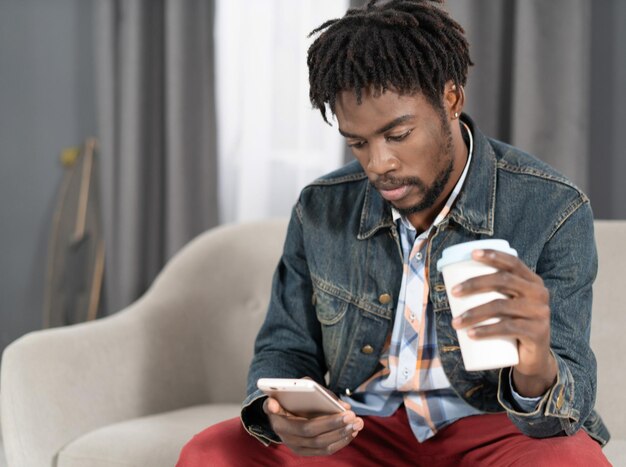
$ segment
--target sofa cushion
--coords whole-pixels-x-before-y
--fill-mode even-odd
[[[68,445],[59,453],[57,467],[129,467],[162,466],[172,467],[176,463],[181,449],[194,435],[210,425],[226,419],[238,416],[240,411],[240,404],[221,404],[219,405],[202,405],[126,421],[100,428],[77,439]]]

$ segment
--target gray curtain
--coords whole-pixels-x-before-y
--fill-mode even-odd
[[[102,196],[106,258],[105,286],[107,311],[114,312],[129,304],[145,291],[167,260],[194,236],[217,223],[217,169],[213,63],[213,34],[214,0],[98,0],[95,9],[95,48],[98,124],[102,174]]]
[[[626,43],[626,3],[622,0],[499,0],[446,0],[445,7],[466,30],[474,63],[468,79],[466,110],[486,134],[515,145],[539,157],[563,173],[583,189],[590,197],[596,218],[626,218],[626,185],[619,178],[626,174],[626,150],[618,142],[619,131],[623,132],[626,119],[626,57],[622,45]],[[365,0],[351,0],[352,5],[362,5]]]

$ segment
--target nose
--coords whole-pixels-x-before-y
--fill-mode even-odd
[[[377,145],[371,144],[370,149],[367,167],[368,171],[377,175],[383,175],[398,169],[399,167],[398,161],[393,154],[390,153],[389,150],[382,145]]]

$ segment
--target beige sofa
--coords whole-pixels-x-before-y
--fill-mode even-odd
[[[12,343],[3,354],[0,388],[2,429],[9,467],[36,467],[173,466],[182,446],[195,433],[217,421],[237,415],[244,395],[247,366],[252,354],[253,339],[263,319],[269,295],[271,276],[281,250],[286,224],[283,220],[216,228],[197,238],[171,260],[144,297],[121,312],[96,322],[31,333]],[[618,294],[626,293],[624,241],[626,237],[625,222],[597,222],[596,228],[600,257],[600,273],[595,289],[593,345],[599,360],[599,382],[598,407],[614,437],[605,451],[615,465],[626,465],[626,378],[624,374],[626,354],[626,310]]]

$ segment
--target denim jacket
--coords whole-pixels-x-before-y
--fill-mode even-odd
[[[589,345],[593,280],[597,269],[592,212],[587,197],[554,169],[518,149],[484,136],[467,116],[462,115],[474,135],[475,151],[463,189],[446,219],[437,226],[428,247],[429,264],[434,265],[446,247],[463,242],[491,238],[507,239],[527,266],[541,276],[550,293],[551,321],[551,349],[559,366],[557,380],[532,413],[521,412],[512,398],[509,377],[510,369],[469,372],[464,369],[442,276],[434,266],[429,268],[430,297],[436,321],[437,341],[442,364],[454,391],[469,404],[486,413],[506,411],[512,422],[525,434],[536,438],[574,433],[583,426],[594,439],[605,445],[610,435],[593,409],[596,392],[596,360]],[[281,260],[275,272],[268,313],[258,335],[248,378],[248,395],[243,404],[242,421],[248,432],[263,442],[279,441],[262,411],[263,394],[255,388],[260,377],[311,377],[337,394],[352,391],[379,368],[379,358],[392,327],[402,276],[402,253],[390,206],[371,185],[359,164],[353,162],[305,187],[293,210]]]

